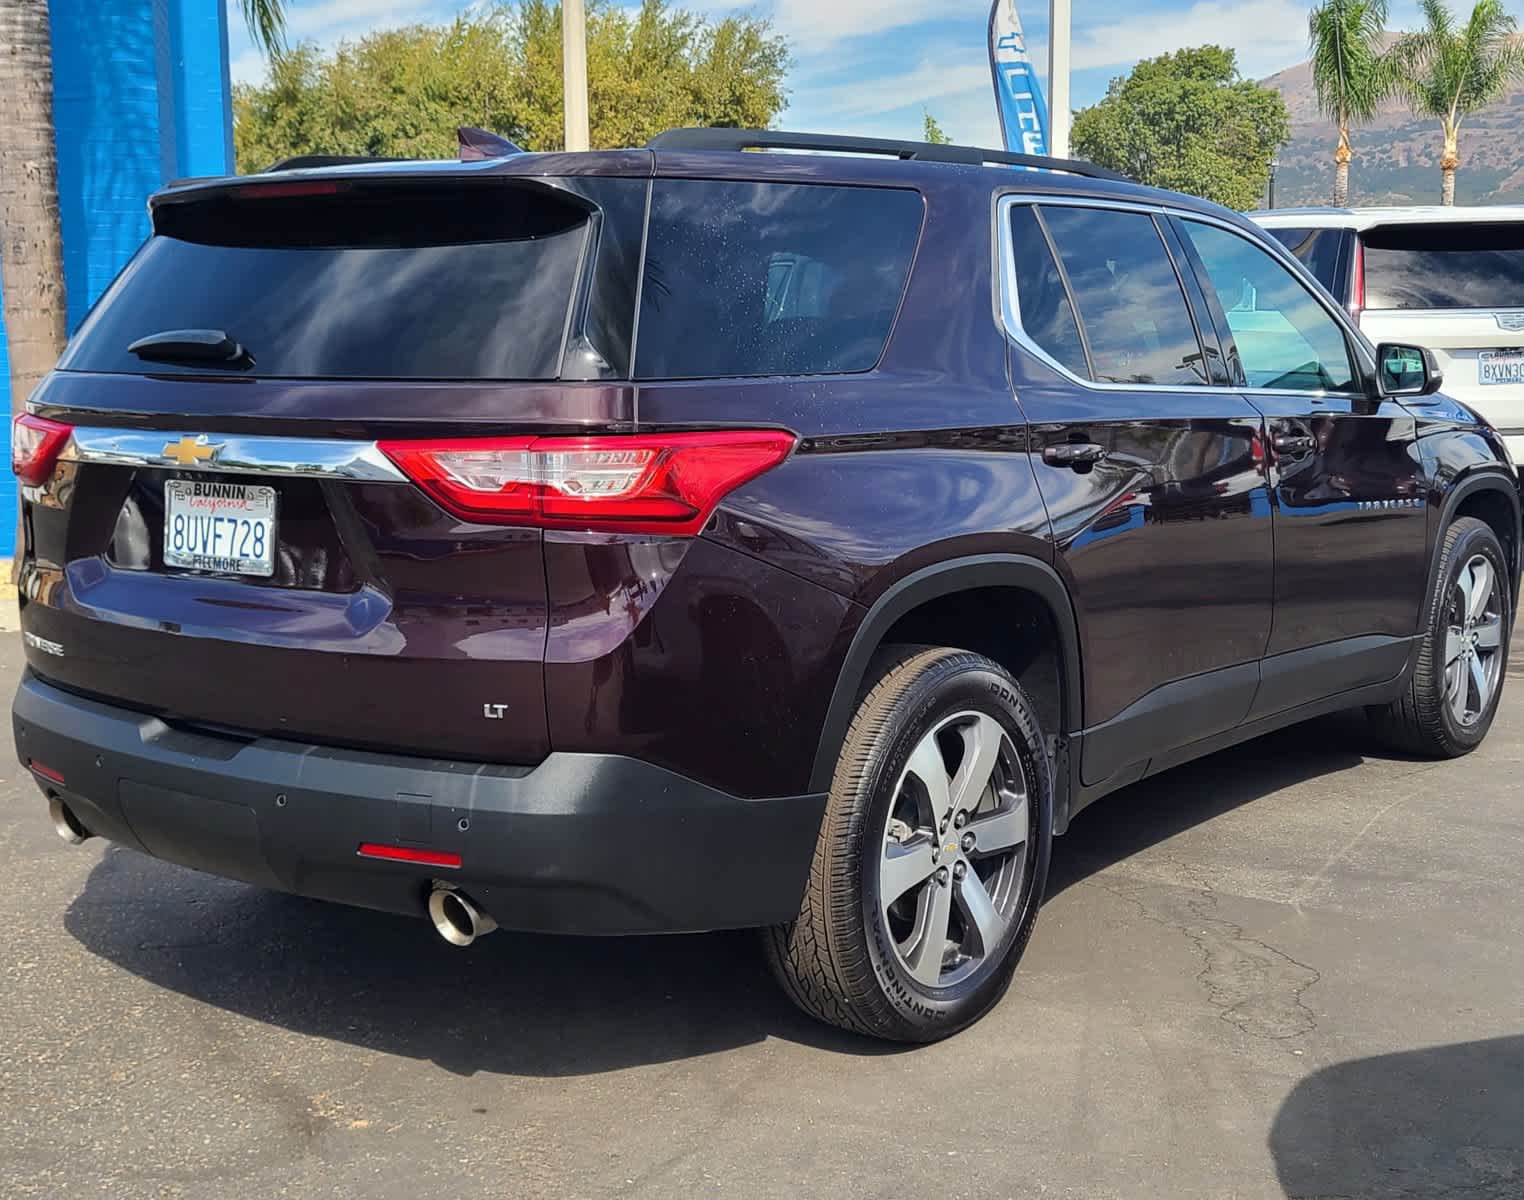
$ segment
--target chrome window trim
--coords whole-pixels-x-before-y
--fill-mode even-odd
[[[60,455],[60,461],[169,469],[210,473],[314,478],[379,483],[407,483],[407,477],[382,453],[375,442],[349,440],[128,430],[119,428],[76,426]],[[164,451],[185,440],[215,449],[214,457],[184,463]]]
[[[1009,192],[998,194],[996,227],[998,263],[999,310],[1003,329],[1021,347],[1073,383],[1095,392],[1134,392],[1197,393],[1244,396],[1301,397],[1319,400],[1361,398],[1364,392],[1329,392],[1325,390],[1288,390],[1201,384],[1170,385],[1119,383],[1092,380],[1077,375],[1051,356],[1026,333],[1020,321],[1015,267],[1009,220],[1010,210],[1019,204],[1110,209],[1166,218],[1172,217],[1218,226],[1282,259],[1295,274],[1305,269],[1273,238],[1267,244],[1249,235],[1231,221],[1182,208],[1144,201],[1031,193]],[[1374,371],[1374,360],[1363,337],[1354,329],[1341,309],[1316,286],[1308,289],[1313,298],[1323,307],[1354,348],[1362,371]]]

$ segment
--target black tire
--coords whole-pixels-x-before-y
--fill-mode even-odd
[[[1451,758],[1469,753],[1485,738],[1495,715],[1505,679],[1512,622],[1512,592],[1505,553],[1494,531],[1482,521],[1467,516],[1456,519],[1443,534],[1443,541],[1427,601],[1425,629],[1415,669],[1401,696],[1390,705],[1367,710],[1371,720],[1383,739],[1398,751],[1424,757]],[[1479,555],[1488,560],[1495,574],[1495,593],[1501,632],[1495,683],[1487,703],[1470,722],[1459,720],[1447,700],[1445,655],[1447,632],[1454,616],[1454,594],[1461,573]]]
[[[970,652],[943,648],[891,647],[884,652],[850,727],[837,764],[805,896],[796,921],[763,931],[769,963],[784,989],[800,1008],[825,1022],[869,1036],[904,1042],[931,1042],[945,1037],[976,1021],[1002,997],[1029,938],[1043,894],[1051,849],[1052,781],[1042,733],[1031,702],[1014,679],[994,661]],[[936,947],[936,965],[923,968],[949,983],[930,987],[915,978],[898,950],[888,916],[880,908],[879,874],[895,803],[905,803],[901,783],[911,755],[925,737],[958,721],[983,722],[980,714],[993,718],[1005,735],[993,787],[979,793],[992,808],[971,818],[964,836],[981,827],[978,817],[1014,812],[1013,789],[1000,793],[998,781],[1015,779],[1009,764],[1019,761],[1027,808],[1023,847],[1008,852],[999,867],[958,858],[955,881],[981,870],[1012,871],[990,880],[1006,909],[1000,934],[968,961],[966,978],[956,978],[941,965],[945,954],[956,962],[959,954],[950,936]],[[952,926],[971,936],[963,883],[949,883]],[[923,838],[912,844],[935,856],[951,850],[932,819],[933,846]],[[922,888],[934,887],[943,872],[935,872]],[[1021,826],[1020,818],[1008,817],[1007,830]]]

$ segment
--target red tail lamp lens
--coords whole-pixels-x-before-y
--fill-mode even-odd
[[[72,426],[26,413],[14,418],[12,433],[12,471],[22,484],[36,486],[45,482],[51,476],[59,456],[72,433]]]
[[[685,536],[697,533],[726,494],[786,459],[796,441],[790,433],[766,430],[572,438],[553,437],[381,442],[380,448],[399,468],[449,512],[471,521]]]

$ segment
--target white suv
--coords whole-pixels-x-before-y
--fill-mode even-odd
[[[1444,374],[1444,391],[1472,406],[1500,430],[1516,463],[1524,462],[1524,206],[1404,207],[1275,209],[1249,215],[1284,244],[1353,315],[1371,341],[1416,344],[1432,349]]]

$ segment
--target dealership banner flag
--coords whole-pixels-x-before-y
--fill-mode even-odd
[[[1045,100],[1026,48],[1015,0],[994,0],[989,19],[988,40],[994,86],[1006,151],[1042,155],[1048,153],[1048,115]]]

